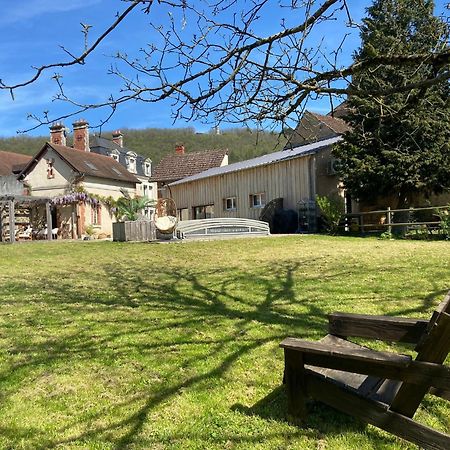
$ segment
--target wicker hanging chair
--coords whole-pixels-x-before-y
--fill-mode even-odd
[[[176,214],[177,214],[176,205],[173,199],[169,198],[160,198],[157,202],[155,214],[155,226],[158,231],[163,234],[173,234],[178,221]]]

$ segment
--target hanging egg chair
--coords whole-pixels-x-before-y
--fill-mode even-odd
[[[157,200],[155,215],[155,226],[158,231],[162,234],[167,235],[172,235],[176,227],[178,220],[176,216],[177,212],[175,203],[173,199],[169,198],[162,198]]]

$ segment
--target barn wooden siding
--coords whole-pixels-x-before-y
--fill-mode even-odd
[[[284,199],[284,209],[296,209],[300,200],[314,198],[315,192],[314,178],[309,175],[314,172],[314,156],[305,156],[297,158],[229,173],[171,186],[170,190],[178,209],[188,209],[190,219],[193,218],[192,207],[214,204],[214,217],[239,217],[253,219],[258,219],[262,208],[251,208],[249,198],[251,194],[265,193],[267,204],[270,200],[281,197]],[[233,211],[224,211],[223,200],[228,197],[237,197],[237,208]]]

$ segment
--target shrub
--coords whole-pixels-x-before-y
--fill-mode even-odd
[[[338,195],[328,196],[316,196],[316,200],[317,204],[320,209],[324,223],[328,233],[333,235],[337,233],[339,225],[344,215],[344,202],[342,198]]]
[[[121,190],[123,196],[118,199],[116,203],[117,211],[116,216],[119,221],[127,220],[130,221],[136,221],[141,216],[141,212],[148,206],[153,206],[155,202],[151,200],[146,197],[142,197],[136,196],[134,198],[129,195],[125,190]]]
[[[447,209],[436,209],[435,212],[438,217],[439,217],[440,221],[440,225],[441,231],[444,236],[446,240],[450,239],[450,206],[449,204]]]

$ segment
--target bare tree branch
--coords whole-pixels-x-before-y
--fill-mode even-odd
[[[92,109],[107,108],[106,121],[124,103],[134,101],[152,103],[168,100],[172,101],[174,119],[198,119],[208,122],[226,121],[234,123],[270,121],[281,122],[302,112],[308,100],[324,96],[332,100],[334,96],[353,95],[365,95],[378,96],[427,88],[439,83],[446,83],[450,77],[450,49],[448,43],[448,26],[441,39],[442,46],[425,54],[397,54],[375,55],[350,65],[340,63],[349,30],[359,27],[352,18],[352,7],[344,0],[252,0],[245,3],[235,0],[215,0],[200,2],[192,0],[127,0],[130,4],[92,44],[87,43],[90,25],[83,25],[84,51],[79,57],[63,49],[72,58],[68,61],[39,66],[31,78],[16,84],[0,81],[0,88],[11,92],[36,82],[49,70],[84,63],[134,9],[141,5],[141,13],[150,17],[167,16],[168,20],[159,23],[151,19],[152,40],[140,48],[138,54],[121,49],[113,57],[115,62],[107,72],[121,80],[123,86],[116,95],[111,94],[103,101],[96,103],[81,102],[66,93],[60,74],[54,76],[58,91],[53,100],[66,103],[72,109],[56,118],[45,113],[43,117],[31,116],[37,122],[33,129],[54,120],[60,120]],[[403,83],[388,89],[366,91],[352,82],[353,76],[369,69],[375,73],[381,67],[405,67],[424,75],[419,81]],[[262,36],[257,33],[260,18],[274,10],[286,12],[277,33]],[[328,49],[324,43],[317,40],[317,34],[326,32],[326,26],[338,20],[346,22],[341,37],[335,36],[335,49]]]

